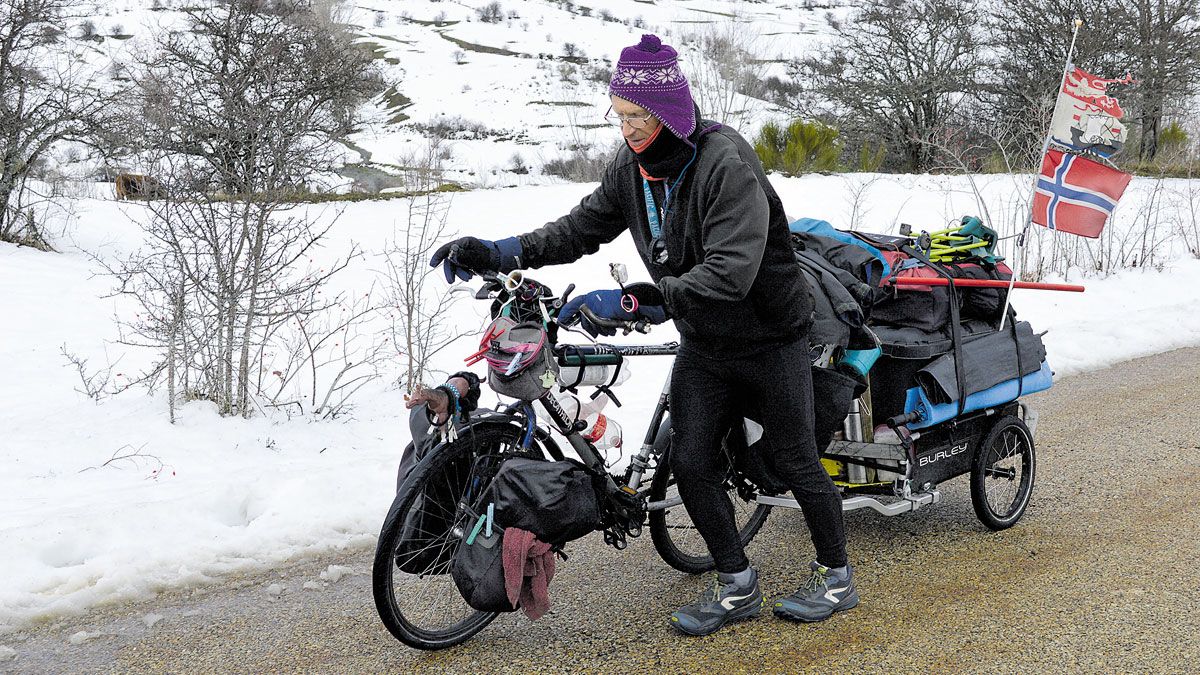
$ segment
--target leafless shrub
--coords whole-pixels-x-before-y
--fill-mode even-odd
[[[1184,246],[1193,257],[1200,259],[1200,186],[1195,181],[1187,180],[1175,191],[1177,208],[1173,212],[1177,232]]]
[[[93,370],[88,368],[88,360],[68,350],[67,345],[63,344],[60,348],[60,352],[66,360],[69,366],[75,369],[80,378],[81,387],[76,387],[76,391],[97,402],[127,389],[137,382],[128,379],[120,385],[115,385],[113,372],[119,362],[108,362],[104,367]],[[117,373],[116,377],[121,377],[123,373]]]
[[[404,218],[395,225],[392,238],[383,250],[381,274],[384,284],[385,305],[390,317],[390,338],[393,349],[400,357],[404,373],[399,384],[409,393],[428,377],[432,358],[465,333],[451,319],[451,311],[455,298],[437,276],[442,273],[440,268],[431,268],[428,263],[434,251],[447,237],[446,220],[450,201],[446,195],[433,193],[404,199]]]
[[[567,155],[547,161],[543,167],[543,173],[560,177],[572,182],[596,182],[601,180],[604,175],[607,166],[612,157],[612,153],[599,150],[590,145],[572,149]]]
[[[478,18],[481,22],[488,23],[500,23],[504,18],[504,11],[500,3],[495,1],[475,10]]]
[[[429,138],[443,140],[480,140],[492,137],[504,136],[507,132],[491,129],[482,123],[464,118],[456,115],[443,115],[435,118],[429,122],[413,124],[413,128]]]
[[[389,355],[384,335],[368,327],[379,310],[374,294],[369,291],[357,297],[340,296],[317,311],[305,311],[309,308],[323,306],[317,297],[305,297],[288,323],[276,327],[276,340],[260,345],[257,392],[265,407],[332,419],[341,416],[350,410],[351,399],[362,387],[381,377]]]
[[[691,86],[691,91],[702,113],[734,128],[745,128],[754,122],[761,111],[760,99],[766,98],[766,91],[763,82],[763,66],[758,61],[757,36],[745,30],[744,25],[732,20],[722,23],[710,24],[704,29],[684,36],[682,41],[697,44],[698,56],[684,66]]]
[[[560,79],[563,82],[572,85],[577,85],[578,81],[577,77],[578,71],[577,67],[569,63],[560,63],[558,66],[558,71]]]
[[[148,468],[152,469],[146,477],[155,481],[169,469],[174,476],[174,471],[170,465],[165,465],[160,458],[156,455],[145,452],[145,443],[136,448],[127,444],[115,450],[107,460],[100,465],[83,468],[79,473],[106,468],[112,468],[116,469],[131,468],[138,471]]]

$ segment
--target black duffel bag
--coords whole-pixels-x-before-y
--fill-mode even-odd
[[[495,522],[505,527],[513,527],[532,532],[538,540],[557,546],[585,535],[599,527],[601,516],[601,490],[596,477],[580,463],[568,460],[549,462],[515,457],[504,462],[495,476],[491,488]]]

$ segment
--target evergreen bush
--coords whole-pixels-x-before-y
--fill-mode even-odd
[[[784,129],[774,122],[769,122],[764,125],[754,143],[754,148],[766,170],[775,170],[794,175],[810,172],[831,172],[839,169],[843,148],[843,144],[837,129],[815,121],[793,120]]]

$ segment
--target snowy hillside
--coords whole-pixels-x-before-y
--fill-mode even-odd
[[[446,177],[472,186],[489,187],[560,181],[541,172],[544,163],[590,145],[599,153],[608,150],[619,135],[604,122],[608,76],[621,48],[636,43],[643,32],[655,32],[680,51],[682,68],[696,81],[707,62],[699,43],[702,34],[734,31],[755,58],[756,70],[762,77],[784,75],[783,61],[809,50],[825,24],[824,15],[842,3],[745,2],[716,0],[661,2],[614,0],[593,8],[566,0],[513,0],[503,1],[383,0],[344,5],[335,18],[351,26],[359,41],[373,51],[393,87],[376,100],[372,116],[375,123],[347,140],[346,163],[370,162],[375,170],[391,172],[428,148],[430,136],[437,137]],[[72,34],[89,33],[86,53],[103,70],[107,85],[118,90],[129,87],[130,66],[155,32],[179,27],[181,0],[161,0],[151,3],[117,0],[84,4]],[[771,107],[763,101],[744,100],[738,126],[751,133],[772,115]],[[500,21],[490,22],[485,10],[498,4]]]

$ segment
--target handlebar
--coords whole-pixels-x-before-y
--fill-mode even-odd
[[[643,319],[631,321],[615,319],[602,318],[596,315],[588,306],[584,305],[579,308],[579,313],[594,325],[605,328],[618,329],[622,330],[626,335],[630,332],[635,331],[642,333],[648,333],[650,329],[650,323]]]

